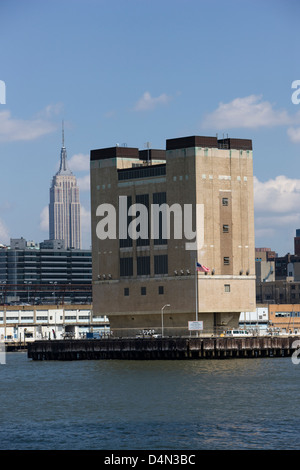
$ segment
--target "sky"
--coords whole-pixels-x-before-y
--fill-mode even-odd
[[[224,136],[253,140],[255,247],[269,247],[281,256],[294,252],[293,239],[300,224],[300,111],[299,26],[300,2],[295,0],[15,0],[0,0],[0,79],[5,88],[0,89],[0,243],[9,243],[10,238],[22,237],[39,242],[49,238],[47,213],[51,180],[59,166],[62,119],[65,127],[65,143],[70,167],[77,178],[80,189],[83,249],[91,246],[90,221],[89,158],[90,150],[119,144],[144,149],[147,141],[154,148],[165,148],[166,139],[192,135]]]

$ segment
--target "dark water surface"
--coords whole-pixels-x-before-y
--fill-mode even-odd
[[[0,449],[4,450],[67,450],[71,449],[86,450],[149,450],[296,449],[300,449],[300,365],[293,364],[291,358],[280,358],[180,361],[109,361],[35,362],[27,358],[27,353],[6,353],[6,364],[0,364],[0,385],[1,395],[0,418]]]

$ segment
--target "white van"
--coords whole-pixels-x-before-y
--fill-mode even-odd
[[[244,337],[252,335],[246,330],[227,330],[225,336],[238,337]]]

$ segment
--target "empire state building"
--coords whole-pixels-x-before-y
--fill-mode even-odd
[[[60,168],[53,178],[50,190],[49,219],[49,236],[50,240],[63,240],[66,248],[81,249],[81,235],[80,212],[79,189],[76,178],[68,167],[66,149],[64,143],[64,129],[62,129],[62,145],[60,159]]]

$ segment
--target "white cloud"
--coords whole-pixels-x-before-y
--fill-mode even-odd
[[[9,244],[10,242],[10,238],[8,229],[3,221],[0,218],[0,244]]]
[[[61,113],[63,110],[63,103],[54,103],[56,104],[51,104],[46,106],[43,110],[38,113],[38,116],[42,118],[50,118]]]
[[[108,119],[110,118],[114,118],[116,115],[116,111],[114,110],[113,110],[106,112],[104,115],[104,117]]]
[[[88,174],[82,177],[77,178],[77,182],[80,189],[80,191],[89,191],[90,189],[90,175]]]
[[[138,101],[135,106],[135,110],[138,111],[146,111],[155,109],[158,106],[167,104],[172,98],[164,93],[160,95],[157,97],[152,97],[150,93],[147,90],[143,95]]]
[[[259,228],[258,229],[257,226],[255,228],[255,238],[258,239],[270,239],[274,236],[276,232],[274,228],[267,228],[263,226],[264,227]],[[255,225],[257,225],[257,221],[256,223]]]
[[[292,179],[282,175],[275,178],[276,179],[271,179],[265,182],[261,182],[254,176],[254,192],[255,210],[259,212],[280,213],[300,212],[300,179]]]
[[[56,131],[56,125],[42,117],[38,117],[34,119],[29,120],[19,119],[12,118],[10,111],[6,110],[1,112],[0,113],[0,142],[21,141],[27,141],[36,139],[44,135]]]
[[[224,129],[235,128],[254,128],[263,126],[266,127],[270,127],[282,125],[288,125],[292,124],[293,120],[285,110],[279,111],[274,109],[270,102],[261,100],[261,96],[255,95],[251,95],[243,98],[237,98],[228,103],[220,103],[217,109],[205,117],[203,124],[206,127],[212,127]]]
[[[288,128],[287,133],[290,139],[293,143],[300,143],[300,128],[296,128],[290,127],[292,128]]]
[[[81,203],[81,212],[80,210],[81,223],[82,247],[88,249],[90,249],[91,245],[91,214],[90,210],[87,210]]]
[[[281,250],[285,250],[285,252],[292,252],[293,237],[297,228],[300,228],[300,179],[294,179],[281,175],[273,179],[263,182],[254,177],[254,200],[255,222],[255,232],[256,246],[268,246],[276,251]]]
[[[80,153],[72,156],[68,161],[70,167],[72,171],[89,171],[90,167],[90,158],[88,154],[84,154]]]
[[[39,226],[42,231],[49,232],[49,207],[47,206],[45,206],[42,210],[40,214],[40,222]]]
[[[80,210],[81,224],[82,230],[86,232],[87,230],[88,232],[90,231],[91,223],[91,214],[90,210],[88,210],[81,204]]]

